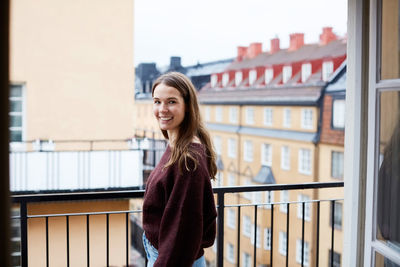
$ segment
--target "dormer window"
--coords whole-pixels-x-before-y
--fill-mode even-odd
[[[271,82],[273,78],[273,69],[271,68],[267,68],[265,71],[265,84],[267,84]]]
[[[249,84],[252,85],[256,82],[257,78],[257,71],[255,70],[250,70],[249,75]]]
[[[290,66],[284,66],[283,69],[283,76],[282,81],[283,83],[287,83],[290,79],[292,75],[292,67]]]
[[[304,83],[308,80],[311,75],[312,71],[312,65],[309,63],[304,63],[306,64],[302,64],[301,75],[301,82]]]
[[[323,81],[328,81],[329,78],[333,72],[333,62],[331,61],[326,61],[328,62],[323,62],[322,69],[322,77]]]
[[[243,75],[242,71],[237,71],[235,74],[235,85],[238,86],[239,86],[242,81]]]
[[[211,87],[214,88],[215,88],[218,82],[218,76],[216,74],[212,74],[214,75],[211,75]]]
[[[229,73],[224,73],[222,79],[222,83],[223,87],[226,87],[228,85],[229,81]]]

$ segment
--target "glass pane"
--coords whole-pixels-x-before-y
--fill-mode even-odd
[[[378,146],[379,155],[376,159],[379,167],[377,182],[377,231],[376,235],[377,239],[384,241],[389,246],[394,247],[398,247],[400,252],[400,211],[399,207],[400,199],[400,113],[400,91],[389,91],[380,93],[380,138]]]
[[[22,116],[18,115],[10,115],[10,127],[22,127]]]
[[[15,131],[13,130],[11,131],[10,132],[10,141],[13,142],[18,142],[22,141],[22,131],[15,130]]]
[[[375,267],[400,267],[400,265],[397,264],[393,262],[387,258],[377,252],[375,254]]]
[[[22,97],[22,86],[18,85],[11,85],[10,90],[10,97]]]
[[[16,100],[18,101],[13,100],[11,101],[10,102],[10,111],[13,112],[22,112],[22,101]]]
[[[400,0],[382,0],[381,21],[381,44],[380,48],[381,60],[381,79],[391,79],[400,78],[400,71],[399,32],[399,5]]]

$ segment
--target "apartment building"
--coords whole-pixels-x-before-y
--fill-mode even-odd
[[[346,40],[335,35],[331,28],[324,28],[321,34],[319,43],[304,44],[304,35],[300,33],[290,35],[290,46],[286,49],[280,48],[280,40],[276,38],[271,41],[270,51],[262,52],[262,43],[253,43],[248,47],[238,47],[236,60],[227,67],[224,71],[212,74],[210,83],[201,89],[199,93],[203,117],[212,135],[219,162],[219,171],[215,185],[227,186],[300,183],[320,181],[321,172],[330,161],[320,160],[321,150],[326,149],[320,147],[321,119],[324,115],[321,106],[325,87],[337,74],[346,57]],[[259,205],[257,219],[253,208],[242,208],[240,220],[241,229],[240,244],[237,243],[238,220],[236,207],[225,211],[224,262],[227,266],[236,266],[238,257],[242,266],[252,266],[256,252],[257,257],[256,266],[265,266],[273,256],[273,265],[284,266],[287,256],[290,260],[289,266],[299,266],[301,262],[303,206],[299,204],[291,204],[289,212],[286,205],[276,205],[272,211],[270,205]],[[259,193],[245,193],[239,196],[228,196],[226,203],[254,204],[259,203],[308,201],[317,198],[317,191],[287,191]],[[316,205],[312,202],[304,204],[304,266],[315,266]],[[292,223],[289,230],[286,226],[288,216]],[[271,219],[273,213],[275,225],[271,231]],[[271,255],[271,247],[278,248]],[[241,255],[236,255],[239,244]],[[285,255],[287,243],[289,255]],[[206,255],[212,260],[212,252]]]
[[[84,159],[92,156],[87,151],[97,150],[97,155],[109,150],[127,149],[127,142],[108,142],[92,143],[97,140],[127,140],[133,136],[134,117],[133,10],[133,0],[124,0],[116,2],[104,1],[57,1],[41,0],[35,1],[10,1],[10,135],[11,139],[10,148],[17,161],[11,160],[10,170],[13,175],[26,165],[18,163],[21,158],[28,166],[32,163],[30,155],[37,153],[52,171],[48,173],[38,173],[39,181],[31,176],[25,180],[11,179],[11,186],[22,193],[27,191],[37,193],[44,189],[49,193],[61,190],[87,190],[91,188],[88,181],[94,182],[99,176],[95,173],[96,167],[88,168],[94,163]],[[67,258],[66,217],[48,218],[48,224],[44,218],[29,219],[28,234],[29,266],[46,266],[46,224],[49,234],[48,238],[49,249],[53,254],[49,260],[50,266],[64,266]],[[90,266],[105,266],[105,257],[92,253],[89,259],[85,259],[91,250],[105,249],[105,215],[90,217],[90,251],[86,251],[86,239],[88,235],[85,216],[73,216],[69,222],[70,232],[69,238],[71,249],[70,264],[76,266],[90,262]],[[27,206],[27,216],[38,216],[53,213],[69,213],[130,210],[129,200],[95,202],[88,200],[71,202],[31,204]],[[121,266],[124,262],[124,243],[121,234],[126,224],[125,216],[110,216],[110,221],[115,227],[115,234],[111,239],[114,258],[109,259],[111,264]],[[65,158],[77,156],[73,162],[78,168],[53,168],[64,162],[63,154]],[[13,264],[17,267],[20,263],[18,247],[19,237],[14,236]],[[34,172],[31,168],[19,178],[24,179]],[[69,172],[58,181],[52,180],[60,173]],[[102,188],[113,187],[111,180],[106,180]],[[19,220],[13,220],[16,235],[19,228]],[[40,150],[55,151],[52,155],[44,153],[40,154]],[[90,169],[92,180],[86,180]]]

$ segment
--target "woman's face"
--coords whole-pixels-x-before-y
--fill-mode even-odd
[[[159,126],[161,130],[166,130],[170,139],[177,136],[178,131],[181,124],[185,116],[185,105],[184,100],[180,93],[176,88],[172,87],[166,85],[161,83],[154,89],[153,96],[153,113],[158,122]]]

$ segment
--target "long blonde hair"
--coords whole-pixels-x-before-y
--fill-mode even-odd
[[[214,179],[217,172],[216,159],[216,155],[213,148],[210,136],[203,123],[201,117],[195,88],[189,78],[178,72],[170,72],[160,76],[154,83],[152,87],[152,97],[154,94],[154,90],[158,85],[163,84],[176,89],[179,91],[184,100],[186,110],[184,119],[180,125],[176,142],[171,150],[171,156],[165,167],[170,166],[176,162],[178,163],[178,169],[182,172],[184,167],[189,171],[188,163],[188,159],[194,162],[194,170],[197,168],[198,162],[194,154],[195,152],[190,150],[190,145],[193,141],[193,137],[197,137],[205,147],[206,152],[208,169],[211,179]],[[162,130],[163,135],[166,139],[170,139],[166,130]]]

